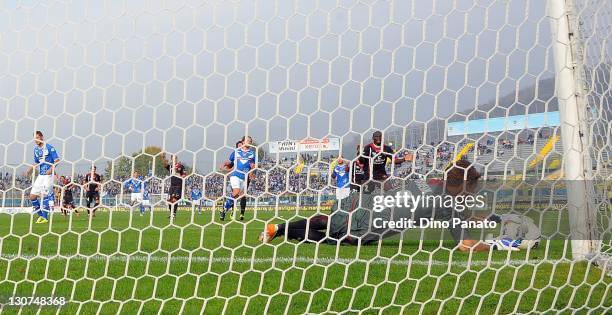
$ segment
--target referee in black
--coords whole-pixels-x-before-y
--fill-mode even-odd
[[[91,172],[85,176],[86,192],[87,211],[89,216],[95,217],[95,213],[100,203],[100,194],[101,182],[102,178],[96,171],[96,166],[92,166]],[[93,207],[90,205],[94,204]]]
[[[184,178],[186,175],[184,166],[180,163],[178,163],[175,155],[170,156],[172,160],[170,163],[166,158],[165,160],[165,153],[162,161],[163,165],[170,174],[170,186],[168,194],[168,207],[171,214],[168,218],[175,219],[178,208],[178,202],[183,196],[183,188]]]

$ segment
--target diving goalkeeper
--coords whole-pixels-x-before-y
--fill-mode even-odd
[[[376,196],[381,196],[381,190],[370,193],[362,193],[355,191],[342,203],[340,210],[335,203],[331,216],[320,214],[309,218],[281,224],[268,224],[259,237],[260,241],[267,243],[278,237],[309,242],[324,242],[334,244],[338,242],[353,245],[363,245],[376,242],[383,239],[400,233],[406,229],[383,227],[377,226],[376,222],[400,222],[401,220],[414,222],[433,221],[450,223],[459,220],[464,222],[464,212],[450,206],[423,206],[419,204],[414,207],[393,207],[380,211],[374,210]],[[452,165],[447,172],[447,177],[445,185],[439,183],[428,183],[424,181],[409,181],[403,190],[412,195],[461,197],[474,194],[477,189],[480,173],[473,168],[469,162],[462,160]],[[515,250],[521,242],[491,243],[481,242],[471,237],[469,231],[461,225],[455,224],[446,224],[448,231],[457,244],[457,248],[462,251],[487,251],[492,247],[499,249]],[[383,192],[387,197],[395,195],[399,190]],[[500,216],[490,216],[490,220],[500,223]]]

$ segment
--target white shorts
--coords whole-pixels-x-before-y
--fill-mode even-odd
[[[138,202],[142,202],[143,200],[143,194],[141,193],[131,193],[131,202],[135,202],[134,201]]]
[[[246,188],[247,181],[236,176],[231,176],[230,179],[230,185],[232,189],[240,189],[244,192],[245,192],[247,187]]]
[[[150,200],[142,200],[142,205],[145,206],[150,206]]]
[[[44,197],[45,196],[49,193],[52,188],[53,182],[53,177],[50,175],[39,175],[36,179],[32,187],[30,194]]]
[[[199,200],[192,200],[192,204],[195,205],[199,206],[201,203],[202,202],[198,199]]]
[[[343,188],[337,188],[336,191],[336,199],[339,200],[343,199],[348,197],[350,193],[350,187],[345,187]]]

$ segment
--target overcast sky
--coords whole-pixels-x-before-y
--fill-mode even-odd
[[[236,139],[249,132],[260,145],[275,140],[333,136],[343,137],[346,151],[353,151],[347,144],[369,139],[372,128],[403,127],[412,122],[448,117],[457,110],[464,111],[534,84],[539,80],[553,76],[550,22],[545,16],[545,1],[407,1],[206,1],[90,1],[78,0],[70,3],[43,1],[4,1],[0,14],[0,160],[10,165],[31,163],[32,131],[41,129],[66,161],[82,166],[96,160],[100,165],[122,154],[130,154],[146,145],[158,145],[170,152],[179,152],[182,159],[204,171],[222,162]]]

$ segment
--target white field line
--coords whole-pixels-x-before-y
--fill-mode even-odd
[[[370,260],[345,258],[333,258],[325,257],[317,258],[302,256],[293,257],[283,256],[262,258],[244,257],[206,257],[198,256],[194,257],[184,256],[173,256],[169,257],[163,256],[131,255],[127,256],[117,255],[105,256],[107,255],[94,255],[90,256],[76,255],[67,256],[53,255],[28,255],[0,254],[0,259],[5,260],[14,260],[19,259],[30,260],[34,259],[55,260],[69,260],[123,262],[158,262],[163,263],[172,262],[246,264],[260,265],[263,264],[304,264],[328,265],[337,263],[342,264],[346,264],[359,263],[373,265],[403,265],[432,266],[471,267],[502,266],[513,266],[545,264],[567,264],[573,262],[565,259],[555,260],[550,259],[508,260],[495,260],[489,261],[485,260],[463,261],[455,261],[403,259],[374,258]]]

